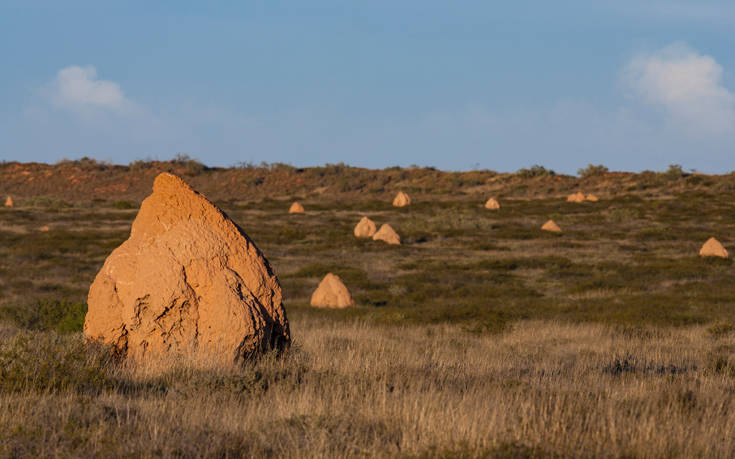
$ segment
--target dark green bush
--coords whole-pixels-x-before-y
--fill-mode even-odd
[[[671,164],[668,168],[664,173],[664,176],[669,179],[673,180],[681,178],[686,175],[683,170],[682,166],[678,164]]]
[[[59,333],[73,333],[82,331],[84,320],[87,310],[87,304],[53,300],[40,300],[35,303],[27,306],[6,306],[0,309],[0,320],[8,320],[23,328],[31,330],[53,330]]]
[[[539,165],[534,165],[529,168],[524,168],[520,169],[517,173],[520,177],[525,178],[531,178],[541,176],[553,176],[557,174],[554,170],[548,169],[543,166]]]
[[[199,174],[208,170],[207,166],[200,162],[198,159],[192,158],[185,154],[178,154],[170,161],[174,167],[183,169],[184,175],[189,176],[195,176]]]
[[[64,200],[60,199],[52,198],[41,196],[36,196],[23,201],[24,206],[29,207],[36,207],[56,209],[70,208],[73,205]]]
[[[108,376],[108,368],[112,363],[113,356],[109,349],[97,344],[86,345],[79,337],[60,336],[54,333],[24,333],[0,345],[0,393],[19,392],[56,392],[73,391],[83,393],[97,393],[112,386],[112,381]]]
[[[603,165],[594,165],[590,164],[585,168],[578,169],[578,175],[581,177],[586,177],[599,176],[603,175],[609,171],[607,167]]]
[[[128,201],[122,200],[121,201],[117,201],[112,204],[113,207],[117,209],[131,209],[135,208],[134,204]]]

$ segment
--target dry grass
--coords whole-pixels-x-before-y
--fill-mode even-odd
[[[264,456],[479,456],[726,457],[735,455],[732,414],[735,377],[735,271],[731,260],[700,259],[696,254],[704,240],[714,235],[732,250],[734,224],[732,177],[702,178],[646,174],[578,179],[543,176],[523,178],[482,173],[436,176],[432,170],[363,172],[336,167],[309,170],[244,168],[236,171],[191,169],[191,180],[200,182],[259,245],[280,275],[296,345],[284,357],[267,356],[242,368],[217,365],[200,357],[174,362],[149,362],[144,368],[112,362],[104,350],[84,347],[78,332],[84,314],[87,289],[106,256],[126,238],[140,197],[147,193],[155,170],[147,170],[116,200],[92,199],[77,188],[55,198],[19,197],[17,208],[0,210],[0,456],[207,456],[211,457]],[[310,294],[328,270],[341,275],[358,305],[338,312],[307,307]],[[351,230],[363,214],[397,229],[405,244],[399,247],[354,238]],[[562,196],[579,188],[601,195],[600,203],[567,204]],[[389,205],[395,190],[406,186],[416,203],[400,210]],[[307,180],[286,195],[256,200],[289,181],[291,176]],[[286,212],[297,191],[307,214],[290,217]],[[490,213],[481,206],[489,194],[500,196],[502,210]],[[537,229],[551,217],[565,230],[554,236]],[[310,193],[308,182],[326,180],[322,194]],[[472,193],[456,193],[471,185]]]
[[[553,455],[576,457],[729,457],[735,452],[735,397],[732,390],[735,374],[731,361],[735,338],[728,327],[718,334],[701,327],[655,329],[563,324],[551,322],[518,322],[502,334],[477,337],[453,325],[381,327],[360,322],[344,323],[298,316],[292,321],[297,343],[283,359],[268,356],[243,368],[209,364],[203,359],[157,362],[141,367],[107,365],[108,373],[96,391],[72,385],[61,390],[39,390],[32,385],[18,391],[4,391],[0,396],[0,455],[77,456],[97,455],[311,457],[478,455],[529,457]],[[4,351],[11,345],[13,331],[5,330]]]

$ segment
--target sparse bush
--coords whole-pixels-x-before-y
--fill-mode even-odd
[[[706,179],[706,177],[700,174],[696,174],[698,175],[692,175],[688,177],[687,176],[686,182],[687,184],[696,186],[697,185],[703,185],[701,184],[711,185],[711,183],[705,183],[710,181]]]
[[[670,180],[676,180],[686,176],[681,165],[677,164],[671,164],[668,168],[664,173],[665,177]]]
[[[72,160],[65,158],[63,158],[57,162],[57,165],[77,167],[83,170],[98,170],[103,171],[113,166],[109,162],[96,160],[96,159],[85,156],[81,158],[76,160]]]
[[[601,176],[609,171],[607,167],[603,165],[594,165],[590,164],[585,168],[579,169],[577,173],[579,176],[584,178],[596,176]]]
[[[645,170],[640,173],[636,175],[636,180],[634,185],[629,188],[629,190],[645,190],[664,186],[666,181],[662,174],[657,173],[649,170]]]
[[[127,209],[131,209],[136,208],[134,204],[128,201],[122,200],[118,201],[117,201],[112,204],[112,207],[123,210]]]
[[[134,172],[140,172],[149,169],[153,167],[152,159],[148,158],[144,160],[139,159],[129,163],[128,166],[129,169]]]
[[[97,393],[112,386],[112,382],[109,378],[107,369],[113,362],[112,354],[103,346],[92,344],[87,345],[78,337],[65,337],[50,333],[35,333],[33,334],[21,334],[0,345],[0,393],[25,392],[57,392],[68,391],[82,393]]]
[[[195,176],[199,174],[208,170],[207,166],[202,163],[197,159],[189,157],[188,155],[178,153],[170,162],[177,168],[183,169],[184,175],[189,176]]]
[[[554,170],[548,169],[543,166],[539,165],[534,165],[529,168],[524,168],[520,169],[517,173],[520,177],[525,178],[530,178],[542,176],[553,176],[557,174]]]
[[[250,175],[247,175],[242,178],[243,183],[244,183],[250,186],[257,187],[261,185],[265,182],[265,176],[259,175],[254,176]]]
[[[70,203],[64,200],[42,196],[36,196],[23,201],[24,206],[29,207],[37,207],[57,209],[67,208],[74,207]]]
[[[0,309],[0,319],[9,320],[23,328],[31,330],[54,330],[59,333],[73,333],[82,331],[87,308],[85,303],[40,300],[35,303],[25,306],[5,306]]]
[[[236,162],[233,166],[233,168],[238,169],[252,169],[256,168],[255,164],[251,161],[238,161],[240,162]]]
[[[613,223],[625,223],[633,221],[640,218],[640,211],[634,208],[621,207],[623,208],[612,209],[607,216],[607,220]]]
[[[280,162],[276,162],[274,163],[270,163],[268,166],[268,170],[278,172],[292,172],[296,169],[293,165],[286,163]]]

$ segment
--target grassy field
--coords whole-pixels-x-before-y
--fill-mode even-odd
[[[732,260],[702,259],[696,253],[708,237],[715,236],[730,250],[735,242],[735,193],[705,189],[646,195],[644,185],[600,195],[600,203],[572,204],[560,198],[506,197],[499,212],[482,208],[486,195],[421,195],[409,208],[396,209],[377,195],[338,196],[320,194],[216,201],[261,247],[280,277],[295,343],[284,358],[269,356],[240,368],[212,367],[203,356],[134,368],[112,361],[104,349],[87,349],[80,340],[87,289],[107,254],[126,238],[139,202],[107,199],[80,202],[25,198],[17,208],[0,211],[0,456],[240,456],[447,456],[542,457],[548,456],[725,457],[735,454],[735,273]],[[340,275],[358,303],[353,309],[328,311],[309,308],[307,300],[319,281],[329,270]],[[352,237],[352,229],[362,215],[395,227],[405,243],[398,247]],[[287,215],[288,206],[296,196],[306,206],[306,215]],[[538,228],[551,217],[562,227],[562,234],[543,233]]]

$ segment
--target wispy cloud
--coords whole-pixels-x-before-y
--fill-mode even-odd
[[[51,102],[58,107],[74,111],[82,110],[99,109],[113,111],[121,111],[130,105],[130,101],[127,100],[119,84],[112,81],[98,79],[95,67],[91,66],[82,67],[73,65],[59,70],[55,78],[49,86],[49,93]]]
[[[713,57],[701,54],[684,44],[675,44],[655,52],[634,57],[627,65],[623,73],[624,84],[631,90],[633,95],[647,104],[662,109],[670,120],[693,134],[704,135],[732,134],[735,130],[735,94],[723,86],[723,69]]]

